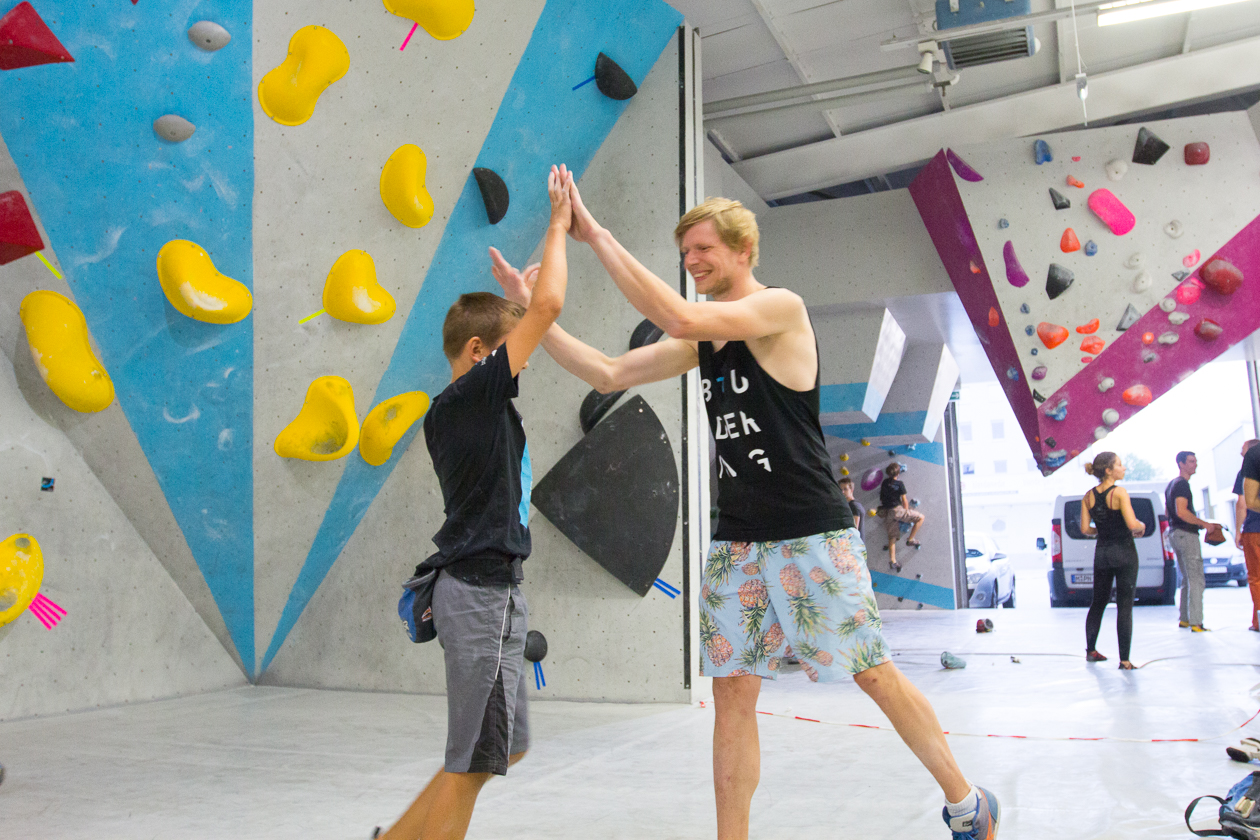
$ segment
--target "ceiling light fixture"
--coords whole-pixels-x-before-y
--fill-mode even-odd
[[[1125,23],[1162,16],[1189,12],[1246,1],[1244,0],[1119,0],[1099,7],[1097,14],[1097,25],[1102,26]]]

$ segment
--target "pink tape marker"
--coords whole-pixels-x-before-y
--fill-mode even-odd
[[[1106,188],[1096,190],[1088,197],[1088,207],[1106,224],[1113,234],[1120,236],[1125,235],[1133,229],[1136,223],[1135,215],[1112,193]]]
[[[41,594],[37,594],[28,609],[37,616],[47,629],[53,629],[66,614],[65,610],[55,603]]]

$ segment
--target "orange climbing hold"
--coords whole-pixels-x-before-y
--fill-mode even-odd
[[[970,267],[971,273],[976,274],[981,274],[981,269],[973,259],[970,263]]]
[[[1052,349],[1058,346],[1067,340],[1069,336],[1068,330],[1064,327],[1046,322],[1042,322],[1037,325],[1036,331],[1039,338],[1048,349]]]
[[[1139,383],[1127,389],[1122,394],[1122,398],[1125,403],[1139,407],[1143,407],[1150,404],[1153,399],[1152,393],[1148,387]]]
[[[1066,183],[1070,186],[1078,188],[1084,188],[1085,184],[1081,181],[1073,176],[1068,175],[1066,179]]]
[[[988,323],[990,327],[997,327],[1000,323],[1000,314],[996,308],[991,307],[988,314]]]
[[[1144,332],[1141,338],[1143,344],[1148,345],[1152,344],[1155,340],[1155,336],[1153,332]]]
[[[1081,244],[1073,229],[1069,227],[1065,229],[1060,242],[1060,248],[1065,253],[1073,252],[1081,249]]]
[[[1106,342],[1101,338],[1097,336],[1088,336],[1082,342],[1080,346],[1081,351],[1095,355],[1101,352]]]
[[[1080,334],[1091,334],[1096,332],[1100,326],[1100,320],[1096,318],[1086,324],[1076,327],[1076,332]]]

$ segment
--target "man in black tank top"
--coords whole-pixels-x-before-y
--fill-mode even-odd
[[[713,679],[715,710],[714,765],[719,839],[747,838],[750,804],[760,776],[756,705],[762,678],[773,678],[783,658],[796,657],[814,680],[852,679],[874,699],[946,794],[944,818],[955,838],[994,839],[1000,810],[994,795],[969,783],[956,764],[929,702],[891,662],[866,568],[865,549],[831,469],[819,421],[819,357],[814,333],[803,299],[788,290],[764,286],[751,274],[758,257],[758,234],[754,215],[733,200],[709,199],[681,219],[674,235],[698,294],[711,296],[712,302],[689,302],[647,269],[593,219],[574,186],[572,237],[589,245],[629,302],[670,337],[612,359],[553,325],[543,341],[544,348],[563,367],[603,393],[679,376],[699,366],[703,399],[715,441],[719,514],[700,593],[701,672]],[[495,276],[506,289],[528,289],[531,271],[517,272],[492,249]]]

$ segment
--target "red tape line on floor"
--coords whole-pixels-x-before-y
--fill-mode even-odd
[[[1260,716],[1260,708],[1252,716],[1242,723],[1220,734],[1206,737],[1137,739],[1106,736],[1083,737],[1079,736],[1045,736],[1002,734],[990,733],[986,734],[944,731],[945,735],[960,737],[1001,738],[1044,741],[1107,741],[1137,743],[1171,743],[1204,742],[1218,740],[1244,728]],[[757,714],[767,716],[810,722],[820,723],[825,725],[895,732],[894,728],[868,724],[838,723],[792,715],[757,710]],[[700,708],[709,708],[709,701],[699,701]]]

